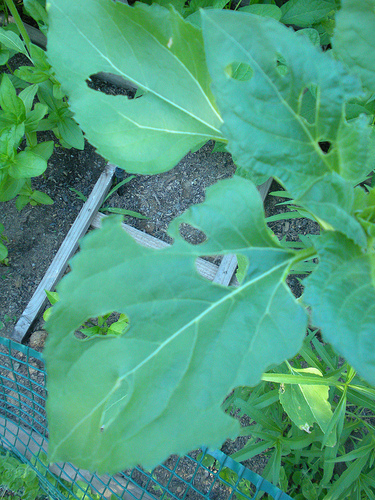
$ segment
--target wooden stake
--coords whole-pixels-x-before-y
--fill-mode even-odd
[[[82,208],[78,216],[69,231],[47,271],[27,306],[14,328],[11,338],[19,342],[24,340],[31,326],[36,319],[47,302],[45,290],[53,290],[65,271],[69,260],[76,250],[78,246],[78,241],[87,231],[93,218],[102,204],[107,193],[110,189],[115,168],[114,164],[108,164],[106,168],[95,185],[92,192]]]

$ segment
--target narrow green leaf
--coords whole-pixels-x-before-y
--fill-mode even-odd
[[[325,500],[339,500],[342,498],[349,498],[346,496],[344,496],[346,491],[350,488],[359,476],[361,472],[367,461],[367,457],[366,456],[356,460],[348,466],[348,467],[334,483],[329,489],[324,499]]]
[[[341,8],[336,17],[336,26],[332,42],[335,55],[347,64],[352,71],[359,75],[364,85],[373,92],[375,91],[375,61],[373,55],[375,48],[374,36],[375,26],[375,0],[341,0]]]
[[[110,191],[106,197],[105,196],[104,202],[108,200],[118,189],[132,180],[132,179],[136,177],[131,175],[124,179],[120,182],[115,185]]]
[[[217,111],[210,88],[210,80],[206,65],[201,31],[185,20],[172,8],[168,10],[157,5],[148,6],[139,2],[133,7],[109,0],[51,0],[49,11],[48,58],[52,63],[58,79],[69,96],[69,100],[76,119],[91,143],[96,146],[101,154],[117,165],[131,172],[152,173],[165,171],[173,167],[181,158],[198,144],[211,139],[218,140],[222,138],[220,128],[222,121]],[[85,81],[101,70],[121,76],[147,92],[140,99],[129,99],[125,96],[110,96],[89,88]]]
[[[371,384],[375,385],[375,372],[372,347],[375,341],[375,332],[374,328],[375,320],[375,259],[373,250],[363,251],[343,235],[328,230],[315,241],[320,261],[316,270],[304,281],[305,287],[304,301],[312,307],[312,321],[315,326],[321,328],[324,337],[348,362],[361,376]]]
[[[312,342],[318,354],[322,359],[325,364],[332,370],[336,369],[335,357],[333,356],[328,352],[327,345],[322,344],[317,338],[313,338]]]
[[[172,223],[168,233],[176,240],[171,247],[157,251],[139,246],[121,229],[120,218],[108,218],[101,229],[91,233],[82,241],[82,251],[71,263],[72,271],[61,282],[58,289],[60,299],[46,327],[50,334],[44,354],[47,361],[49,398],[48,407],[50,438],[49,448],[51,461],[67,460],[92,470],[115,471],[141,462],[147,468],[159,463],[172,452],[184,452],[204,442],[216,447],[226,438],[239,432],[238,422],[221,411],[221,402],[234,386],[256,385],[266,367],[293,356],[300,348],[307,326],[306,314],[285,284],[286,270],[295,253],[282,248],[266,226],[261,199],[255,185],[236,177],[213,185],[207,192],[206,202],[191,209]],[[195,270],[195,259],[201,255],[215,255],[224,253],[241,253],[249,259],[249,266],[243,283],[237,288],[219,286],[199,277]],[[95,338],[82,342],[75,338],[74,331],[89,318],[101,316],[115,310],[129,317],[129,329],[125,336]],[[180,223],[187,223],[204,231],[208,238],[201,245],[190,245],[179,234]],[[211,383],[220,378],[220,384]]]
[[[132,217],[140,219],[148,219],[148,217],[144,216],[141,214],[137,212],[125,209],[114,207],[106,207],[101,211],[108,212],[123,215]]]
[[[257,423],[261,425],[262,429],[280,433],[281,431],[280,427],[273,421],[271,417],[264,413],[264,411],[255,408],[250,405],[246,405],[246,413],[248,417],[249,417]]]
[[[298,377],[294,375],[290,374],[268,373],[262,374],[262,380],[270,382],[291,384],[292,385],[297,385],[301,383]],[[303,385],[337,385],[337,377],[323,377],[316,375],[304,375],[303,380]]]
[[[332,441],[332,433],[336,436],[338,441],[340,441],[342,431],[345,419],[346,406],[347,400],[346,391],[344,391],[336,407],[331,419],[326,427],[324,436],[322,442],[322,448],[325,446],[333,446],[330,444]]]
[[[354,202],[353,185],[368,174],[368,168],[362,157],[369,154],[367,147],[370,133],[362,118],[346,124],[343,117],[345,102],[361,94],[360,82],[346,71],[345,67],[316,48],[305,37],[300,37],[274,20],[237,12],[213,11],[202,11],[203,29],[207,62],[213,82],[213,90],[224,120],[223,133],[228,139],[228,149],[236,159],[236,164],[251,173],[278,178],[296,202],[316,216],[323,227],[337,229],[362,246],[366,245],[365,232],[353,216]],[[314,113],[314,122],[310,123],[301,115],[306,88],[315,88],[317,97]],[[235,80],[228,70],[234,62],[249,66],[253,74],[251,79],[244,81]],[[332,143],[329,152],[324,154],[319,145],[323,140]],[[286,73],[280,75],[280,61],[285,61]],[[361,153],[360,164],[352,160],[357,153]],[[365,145],[364,152],[358,150]]]
[[[373,440],[367,444],[359,447],[353,450],[352,451],[332,460],[334,463],[338,463],[351,461],[360,458],[364,457],[368,457],[371,452],[372,452],[374,448],[374,444]]]
[[[267,441],[249,442],[240,450],[230,456],[235,460],[241,462],[252,458],[262,453],[266,450],[273,447],[275,444],[275,440],[269,440]]]
[[[351,389],[352,388],[348,389],[348,399],[350,402],[352,404],[366,408],[367,408],[373,412],[375,412],[375,405],[373,399],[371,399],[362,394],[357,393],[356,391],[352,391]]]

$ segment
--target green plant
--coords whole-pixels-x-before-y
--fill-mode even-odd
[[[255,387],[237,387],[223,405],[226,411],[235,412],[238,417],[246,415],[250,418],[250,425],[241,429],[241,436],[251,436],[245,447],[231,457],[242,462],[259,453],[263,453],[269,458],[263,477],[272,481],[297,500],[309,499],[374,498],[374,471],[372,466],[374,458],[375,429],[373,416],[375,408],[375,390],[367,383],[327,345],[317,338],[316,332],[310,332],[305,339],[299,354],[290,363],[286,362],[262,375],[262,382]]]
[[[120,227],[120,218],[112,217],[82,240],[81,251],[72,261],[70,272],[57,287],[60,298],[46,326],[50,335],[44,352],[48,366],[50,460],[71,460],[80,466],[109,472],[140,463],[149,469],[172,452],[181,453],[202,445],[216,446],[240,432],[238,421],[221,410],[222,400],[235,387],[256,385],[266,370],[295,356],[301,349],[308,324],[320,329],[324,340],[368,383],[375,384],[373,345],[375,338],[374,280],[375,190],[360,185],[374,169],[374,111],[375,73],[372,38],[375,27],[374,0],[342,0],[339,12],[336,0],[324,2],[323,14],[316,1],[290,0],[281,7],[281,22],[249,13],[215,9],[201,10],[201,29],[182,18],[173,8],[139,4],[133,7],[106,0],[51,0],[48,58],[70,97],[71,106],[87,136],[103,155],[127,171],[150,174],[170,169],[189,150],[210,139],[226,144],[243,176],[221,181],[209,189],[204,203],[189,210],[170,224],[171,247],[155,251],[138,246]],[[321,225],[321,235],[311,238],[312,245],[297,250],[281,244],[267,226],[261,199],[253,182],[271,176],[278,180],[298,206]],[[240,286],[226,288],[202,279],[194,270],[198,256],[236,254],[245,260]],[[125,335],[115,338],[97,337],[79,343],[72,333],[87,320],[114,310],[127,315],[131,324]],[[85,82],[91,74],[109,68],[133,82],[144,94],[138,99],[130,100],[91,91]],[[285,283],[290,270],[314,258],[320,262],[305,281],[304,295],[296,300]],[[194,247],[181,238],[178,227],[185,222],[203,231],[208,239]],[[301,28],[317,29],[321,44],[329,40],[334,49],[324,52],[307,37],[282,25],[298,23]],[[321,376],[312,373],[313,384],[320,385]],[[66,400],[75,408],[74,415],[67,410]],[[103,37],[94,36],[101,25]],[[334,37],[330,35],[334,16]],[[129,49],[123,58],[123,46]]]
[[[31,66],[22,66],[13,73],[7,64],[10,74],[2,74],[0,89],[0,201],[7,201],[19,195],[16,202],[17,209],[22,209],[28,202],[32,205],[54,203],[48,195],[32,189],[30,179],[40,175],[44,172],[54,147],[53,141],[38,142],[37,132],[51,129],[64,147],[75,147],[83,150],[84,144],[82,132],[74,121],[65,96],[58,81],[57,81],[42,49],[31,43],[28,35],[12,0],[6,0],[6,4],[15,20],[15,24],[9,24],[0,30],[0,64],[4,65],[17,52],[27,57],[32,64]],[[43,4],[35,0],[25,1],[25,6],[42,24]],[[19,148],[26,139],[26,147]],[[35,103],[36,95],[39,101]]]
[[[3,449],[0,449],[0,476],[1,494],[0,498],[20,500],[34,500],[38,498],[40,499],[44,494],[40,488],[38,479],[36,474],[31,467],[23,463],[17,458]]]
[[[8,238],[3,233],[4,229],[4,225],[0,222],[0,263],[6,265],[8,264],[8,260],[7,255],[8,257],[8,252],[7,248],[3,242],[8,242]]]
[[[100,316],[95,320],[91,318],[87,321],[84,324],[79,331],[88,338],[96,336],[102,336],[113,335],[117,336],[122,335],[126,332],[129,327],[129,318],[124,314],[120,314],[119,318],[115,321],[113,321],[112,313],[107,313],[106,315]],[[45,290],[47,296],[52,306],[57,303],[59,299],[59,296],[57,292],[52,292]],[[50,307],[43,313],[43,318],[46,322],[50,316],[52,311],[52,307]]]
[[[51,487],[55,490],[60,493],[68,500],[76,500],[77,497],[81,500],[101,500],[101,497],[93,492],[92,491],[88,484],[81,480],[77,480],[73,483],[58,477],[53,473],[48,470],[49,462],[45,453],[41,451],[37,457],[31,457],[31,466],[44,477],[45,477]],[[115,495],[111,495],[110,500],[115,500]],[[52,500],[52,497],[48,497]]]
[[[17,317],[15,316],[10,316],[7,314],[5,314],[3,318],[3,321],[0,320],[0,329],[5,327],[5,324],[9,322],[13,321],[13,322],[17,320]]]
[[[146,219],[148,218],[139,213],[131,210],[123,209],[116,207],[105,206],[105,203],[113,194],[125,184],[134,178],[134,176],[130,176],[118,183],[113,187],[105,198],[103,204],[98,211],[104,212],[108,212],[142,219]],[[84,194],[74,188],[69,189],[76,194],[78,198],[85,202],[86,202],[87,198]]]

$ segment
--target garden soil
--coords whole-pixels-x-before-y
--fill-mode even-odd
[[[10,337],[14,327],[48,268],[83,205],[78,193],[88,197],[107,163],[87,141],[83,151],[64,149],[57,145],[44,175],[32,180],[33,188],[47,193],[55,202],[52,206],[28,206],[20,212],[16,210],[14,200],[0,204],[0,220],[5,226],[4,234],[8,237],[9,262],[7,266],[0,264],[0,336]],[[192,205],[203,201],[207,187],[234,174],[235,168],[229,153],[212,153],[213,144],[209,143],[196,152],[187,154],[175,168],[165,173],[153,176],[136,176],[119,191],[115,192],[105,203],[105,207],[115,207],[135,211],[148,218],[142,219],[127,216],[126,223],[165,241],[170,241],[166,231],[170,221]],[[277,237],[298,242],[298,234],[317,234],[319,229],[316,224],[306,219],[293,219],[270,224]],[[268,195],[265,201],[265,215],[272,215],[288,209],[278,205],[283,199]],[[229,454],[241,449],[246,441],[245,436],[233,441],[227,441],[221,450]],[[264,456],[258,456],[244,464],[261,475],[267,460]],[[182,235],[191,243],[199,242],[202,234],[186,226]],[[293,292],[298,297],[303,290],[298,275],[287,280]],[[44,337],[39,334],[39,340],[32,336],[33,347],[42,352]],[[43,319],[34,324],[34,330],[43,330]],[[54,139],[52,134],[44,133],[42,140]],[[281,189],[277,184],[272,183],[271,191]],[[110,87],[105,93],[114,93]]]

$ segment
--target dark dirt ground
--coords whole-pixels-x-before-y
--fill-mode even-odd
[[[0,204],[0,220],[5,226],[5,233],[8,238],[9,266],[0,265],[0,336],[10,337],[16,322],[24,310],[78,214],[83,203],[71,187],[88,197],[107,162],[97,154],[92,146],[86,142],[84,151],[70,150],[57,147],[43,176],[32,180],[33,187],[48,194],[55,201],[52,206],[25,207],[20,213],[16,210],[14,200]],[[136,211],[145,216],[146,220],[129,217],[125,222],[164,241],[168,241],[166,230],[170,221],[192,205],[203,201],[205,188],[219,180],[233,175],[235,168],[229,153],[211,153],[212,144],[208,144],[197,152],[189,154],[171,171],[156,176],[137,176],[125,185],[123,194],[116,192],[104,205]],[[289,241],[298,241],[298,234],[318,233],[317,225],[305,219],[293,219],[270,224],[278,238],[286,237]],[[265,210],[267,217],[286,210],[285,206],[276,206],[284,199],[268,196],[265,201]],[[243,447],[247,439],[242,437],[234,441],[227,441],[222,448],[225,453],[229,454]],[[261,474],[266,463],[264,455],[244,463],[251,469]],[[302,287],[297,276],[291,276],[288,283],[297,297],[302,293]],[[197,234],[187,228],[184,236],[192,243],[196,242]],[[44,326],[41,319],[33,329],[39,330]],[[274,181],[270,191],[281,189]],[[54,137],[47,134],[46,141]]]

